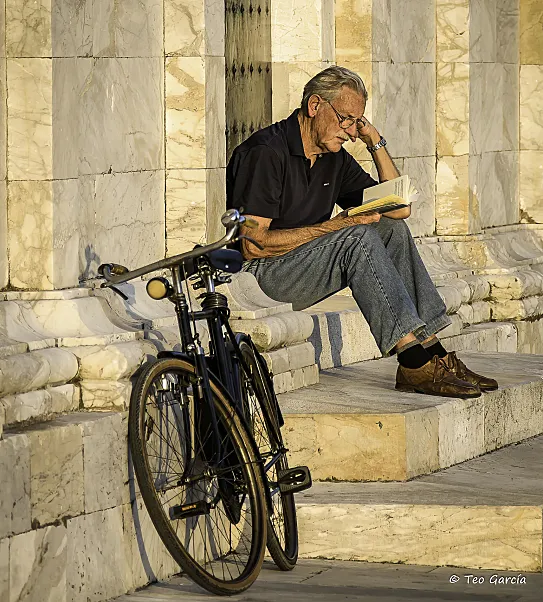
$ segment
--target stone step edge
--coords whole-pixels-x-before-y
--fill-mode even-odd
[[[364,481],[403,481],[455,465],[513,443],[517,443],[543,433],[543,413],[539,410],[543,393],[543,380],[535,375],[520,383],[512,383],[469,400],[423,396],[428,404],[408,406],[404,411],[386,412],[386,400],[381,410],[341,412],[339,408],[336,413],[290,412],[285,400],[279,399],[285,421],[283,436],[290,451],[293,463],[310,466],[315,480]],[[287,402],[295,406],[304,393],[298,390]],[[319,399],[325,398],[326,379],[321,376]],[[529,366],[532,356],[518,356],[518,361]],[[366,446],[360,446],[360,441],[366,441]],[[390,358],[376,361],[391,362]]]
[[[300,557],[438,566],[451,566],[465,568],[541,572],[543,567],[542,557],[543,531],[542,526],[543,510],[542,506],[459,506],[392,504],[334,504],[332,499],[330,504],[297,503],[297,511],[300,539]]]

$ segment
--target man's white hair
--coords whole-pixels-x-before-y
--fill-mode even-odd
[[[352,71],[344,67],[336,66],[332,66],[320,72],[307,82],[303,91],[301,106],[304,115],[308,116],[308,103],[311,96],[315,94],[330,102],[334,100],[344,85],[362,96],[367,102],[368,94],[365,85],[359,75]]]

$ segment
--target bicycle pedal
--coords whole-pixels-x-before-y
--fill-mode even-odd
[[[169,508],[169,516],[171,520],[177,520],[209,514],[210,510],[210,504],[202,500],[193,503],[173,506]]]
[[[300,466],[278,471],[278,483],[281,493],[297,493],[312,487],[312,481],[310,471],[307,466]]]

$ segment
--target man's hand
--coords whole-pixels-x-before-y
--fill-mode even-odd
[[[378,222],[381,218],[381,214],[377,213],[370,213],[359,215],[352,216],[348,216],[348,209],[338,214],[331,219],[330,221],[341,220],[345,223],[341,227],[347,227],[356,225],[361,224],[368,224]]]
[[[370,123],[366,117],[362,117],[362,119],[365,124],[364,126],[360,125],[358,128],[358,137],[368,146],[373,146],[379,142],[381,138],[380,134],[374,126]]]

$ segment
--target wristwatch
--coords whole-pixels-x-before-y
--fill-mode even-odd
[[[380,140],[376,145],[372,146],[367,146],[367,150],[372,153],[377,151],[380,148],[386,146],[387,143],[385,139],[381,136]]]

